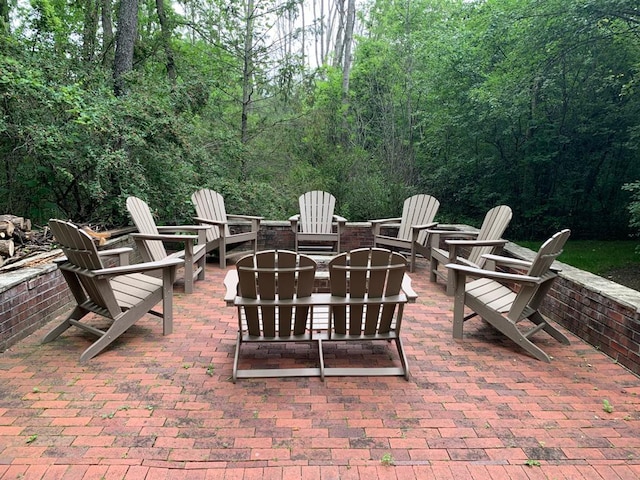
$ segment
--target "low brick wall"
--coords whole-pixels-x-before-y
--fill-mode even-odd
[[[63,277],[52,260],[51,256],[42,257],[44,263],[37,265],[26,264],[20,268],[7,273],[0,274],[0,351],[4,351],[69,309],[72,296]],[[37,262],[38,258],[31,258],[31,262]]]
[[[286,249],[293,250],[295,246],[295,239],[289,221],[268,221],[262,223],[258,238],[258,246],[259,250],[268,249]],[[348,251],[357,248],[373,246],[373,237],[370,223],[366,222],[354,222],[348,224],[341,237],[341,251]]]
[[[562,271],[543,307],[543,313],[551,319],[597,348],[634,373],[640,375],[640,292],[625,287],[597,276],[560,263]],[[72,298],[62,276],[51,259],[44,259],[38,266],[27,265],[10,273],[0,274],[0,352],[6,349],[71,308]],[[259,249],[275,248],[282,249],[293,249],[294,238],[288,222],[264,221],[259,236]],[[373,245],[370,224],[364,223],[349,223],[341,239],[343,251]],[[509,242],[505,251],[517,258],[532,259],[535,253]],[[132,246],[131,238],[125,237],[111,243],[106,247]],[[414,275],[427,274],[419,269]]]
[[[640,292],[557,261],[558,266],[562,269],[543,305],[542,313],[633,372],[640,375]],[[507,251],[515,257],[531,260],[535,253],[511,243],[507,247]]]

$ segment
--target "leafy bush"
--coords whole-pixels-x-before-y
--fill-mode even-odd
[[[640,236],[640,180],[630,183],[624,184],[622,188],[627,191],[631,192],[631,201],[628,206],[628,210],[630,215],[629,227],[635,232],[635,236]]]

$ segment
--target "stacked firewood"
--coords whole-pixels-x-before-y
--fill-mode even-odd
[[[9,214],[4,214],[0,216],[0,266],[16,261],[36,251],[46,251],[51,249],[51,235],[47,228],[43,231],[32,230],[31,220],[25,218]]]

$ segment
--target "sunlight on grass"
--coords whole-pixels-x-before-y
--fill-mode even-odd
[[[640,254],[636,250],[640,242],[631,240],[625,241],[571,240],[571,238],[566,245],[562,254],[558,259],[559,261],[598,275],[602,275],[612,269],[634,265],[640,265]],[[514,242],[531,250],[537,251],[542,242],[519,241]]]

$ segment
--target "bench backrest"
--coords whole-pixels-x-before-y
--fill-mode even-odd
[[[262,336],[267,338],[286,337],[293,335],[303,335],[309,327],[310,306],[296,306],[296,299],[310,297],[314,288],[314,280],[317,264],[311,257],[284,250],[268,250],[241,258],[236,265],[238,276],[238,296],[242,298],[242,305],[238,306],[240,319],[243,311],[248,334],[252,336]]]
[[[407,266],[405,257],[389,250],[378,248],[363,248],[344,253],[333,258],[329,264],[331,297],[341,297],[349,300],[347,305],[332,305],[332,331],[340,335],[372,335],[389,333],[393,329],[399,332],[400,326],[402,305],[408,301],[402,290],[402,282]]]

